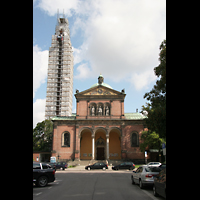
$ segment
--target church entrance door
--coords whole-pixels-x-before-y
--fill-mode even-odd
[[[97,147],[97,160],[104,160],[105,159],[104,152],[104,147]]]

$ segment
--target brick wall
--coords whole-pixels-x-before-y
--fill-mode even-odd
[[[128,125],[124,127],[122,135],[123,135],[122,140],[122,150],[126,151],[125,152],[123,155],[125,160],[126,159],[132,159],[130,160],[137,159],[143,159],[144,161],[144,152],[141,152],[139,146],[137,147],[131,147],[131,133],[133,132],[137,132],[139,135],[139,144],[143,141],[141,141],[141,136],[143,129],[144,131],[143,125]]]
[[[58,158],[57,159],[58,153],[60,157],[59,160],[70,159],[74,159],[74,151],[75,133],[75,126],[64,125],[62,126],[56,126],[58,127],[54,128],[53,139],[53,152],[56,151],[56,153],[52,153],[52,156],[56,156],[56,161]],[[62,140],[62,133],[66,131],[68,131],[70,134],[70,147],[62,147],[61,138]]]

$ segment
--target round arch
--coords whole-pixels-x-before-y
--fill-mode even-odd
[[[82,127],[79,131],[78,135],[79,135],[80,138],[82,133],[82,132],[86,130],[88,130],[91,134],[92,136],[93,130],[91,128],[87,127]]]
[[[103,127],[96,127],[94,130],[94,136],[95,136],[97,132],[101,131],[105,133],[106,136],[108,133],[107,129]]]
[[[132,131],[130,135],[131,147],[139,147],[139,133],[136,131]]]
[[[113,127],[109,129],[109,156],[110,160],[121,160],[121,134],[122,136],[121,132],[121,129],[120,129],[117,127]]]
[[[122,136],[122,132],[120,128],[116,127],[111,127],[110,129],[109,127],[108,133],[110,136],[110,132],[114,130],[118,133],[120,137]]]
[[[95,147],[95,154],[94,158],[97,160],[105,160],[106,158],[106,151],[107,153],[106,143],[107,129],[103,127],[98,127],[94,129],[94,133]]]
[[[84,128],[81,128],[79,132],[80,142],[80,159],[83,160],[91,160],[92,158],[92,129],[87,127],[82,127]]]

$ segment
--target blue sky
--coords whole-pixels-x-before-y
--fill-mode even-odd
[[[74,75],[73,94],[77,88],[82,91],[87,89],[96,82],[100,72],[104,77],[104,82],[108,84],[114,89],[120,91],[125,88],[126,97],[125,100],[125,112],[135,112],[137,107],[140,112],[142,107],[146,101],[143,97],[146,92],[150,91],[158,78],[154,75],[153,68],[159,65],[158,56],[159,58],[159,47],[161,43],[166,37],[166,4],[165,0],[100,0],[50,0],[34,0],[33,3],[33,127],[40,121],[44,120],[48,62],[48,51],[51,44],[51,37],[55,32],[55,28],[57,20],[57,9],[59,9],[60,16],[64,12],[66,18],[68,18],[70,31],[71,41],[73,47],[74,63]],[[73,97],[73,112],[76,112],[76,101]]]

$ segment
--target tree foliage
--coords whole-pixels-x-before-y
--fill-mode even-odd
[[[143,131],[141,137],[141,138],[143,141],[144,142],[140,144],[140,149],[143,153],[145,151],[147,147],[150,149],[158,149],[160,151],[161,146],[164,141],[165,143],[164,139],[163,139],[158,136],[160,135],[155,132],[147,131]]]
[[[151,103],[147,103],[146,106],[142,106],[142,111],[146,110],[148,113],[148,117],[146,120],[147,125],[149,130],[158,133],[161,138],[166,138],[166,40],[165,40],[161,43],[160,47],[160,51],[159,58],[160,64],[156,68],[155,66],[154,71],[157,77],[159,78],[151,91],[147,93],[145,93],[144,98],[146,98]]]
[[[45,120],[41,122],[38,122],[36,126],[33,130],[33,151],[51,151],[52,147],[53,128],[53,124],[51,120]]]

